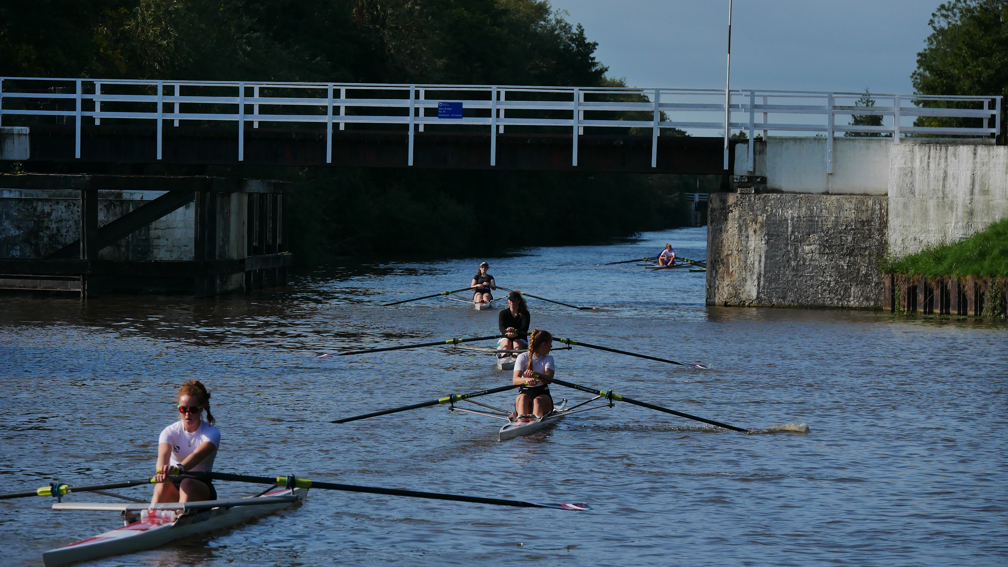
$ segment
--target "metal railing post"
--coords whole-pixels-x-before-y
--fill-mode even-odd
[[[894,143],[899,144],[901,137],[901,96],[897,94],[894,98]]]
[[[579,91],[578,96],[578,104],[583,103],[584,101],[584,93]],[[584,111],[579,109],[578,114],[578,121],[580,122],[584,120]],[[578,134],[583,136],[584,130],[583,126],[579,126]]]
[[[157,136],[156,157],[157,161],[162,159],[163,137],[163,81],[157,81]]]
[[[76,108],[75,112],[76,132],[76,137],[75,158],[79,159],[81,156],[81,130],[82,92],[82,80],[78,79],[76,81]]]
[[[654,90],[653,130],[652,135],[652,144],[651,167],[656,169],[657,161],[657,154],[660,125],[660,89],[656,88]]]
[[[755,106],[755,91],[750,90],[749,105],[749,121],[748,134],[749,138],[748,149],[748,166],[747,170],[750,174],[754,172],[754,154],[755,136],[754,132],[755,116],[754,108]]]
[[[408,166],[412,166],[414,159],[414,130],[415,98],[415,86],[410,84],[409,99],[409,118],[408,123],[409,127],[408,144]]]
[[[342,120],[345,116],[345,105],[340,105],[340,118],[341,116],[340,125],[340,131],[345,130],[345,122]],[[340,97],[341,101],[345,101],[346,88],[341,86],[340,91]]]
[[[1000,135],[1001,121],[1001,113],[1002,97],[1000,96],[995,97],[996,102],[995,121],[995,138]]]
[[[333,128],[332,129],[333,90],[334,86],[331,82],[327,87],[327,137],[326,164],[331,163],[332,159],[332,136]]]
[[[258,129],[259,125],[258,117],[259,115],[259,105],[258,101],[260,94],[260,87],[257,85],[253,87],[254,89],[254,97],[257,101],[254,105],[254,112],[253,112],[255,119],[253,122],[253,127]]]
[[[173,126],[178,127],[180,122],[178,117],[180,110],[180,104],[178,101],[180,94],[180,86],[177,82],[173,85],[174,89],[173,89],[175,101],[173,105],[173,112],[175,116],[173,122]]]
[[[499,92],[500,94],[500,102],[506,102],[506,90],[501,88]],[[499,109],[500,119],[505,119],[505,108]],[[505,132],[505,125],[498,125],[498,132],[502,134]]]
[[[239,99],[238,120],[239,124],[238,135],[238,161],[241,162],[244,158],[244,116],[245,86],[245,82],[239,82]]]
[[[498,90],[496,86],[492,86],[491,109],[491,147],[490,164],[493,168],[496,164],[496,146],[497,124],[497,102]]]
[[[725,93],[725,106],[724,129],[724,145],[723,166],[723,170],[728,172],[729,164],[729,159],[731,127],[730,91],[727,87]],[[728,173],[733,174],[733,172]]]
[[[575,87],[573,92],[574,110],[573,114],[572,149],[572,166],[577,168],[578,154],[578,139],[580,131],[579,124],[579,109],[580,89]]]
[[[419,89],[420,97],[421,102],[425,100],[425,89]],[[425,117],[425,108],[421,104],[420,111],[420,117]],[[418,127],[419,132],[424,132],[424,125],[421,120],[421,122]]]
[[[3,79],[0,79],[0,126],[2,126],[3,106],[2,108],[3,94]]]
[[[828,118],[826,159],[827,175],[832,174],[833,170],[833,138],[835,122],[834,111],[834,97],[832,93],[827,95],[827,106]]]
[[[766,142],[768,138],[768,131],[765,127],[768,121],[768,113],[764,108],[763,117],[763,126],[764,124],[763,135],[764,141]],[[765,108],[767,104],[767,96],[762,94],[762,104]]]
[[[101,121],[100,117],[97,115],[100,115],[100,109],[101,103],[100,99],[101,89],[101,83],[96,81],[95,84],[95,111],[96,115],[94,119],[94,125],[100,125]]]

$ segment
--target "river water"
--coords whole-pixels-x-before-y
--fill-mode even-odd
[[[533,561],[540,565],[815,565],[1002,565],[1008,563],[1008,458],[1003,447],[1008,436],[1008,327],[999,323],[896,318],[868,312],[705,307],[703,273],[600,263],[656,254],[667,241],[686,257],[704,257],[705,230],[685,228],[601,246],[526,249],[513,256],[487,259],[499,285],[597,310],[577,310],[530,298],[534,326],[576,340],[688,362],[711,363],[710,371],[670,365],[579,347],[554,352],[559,378],[760,432],[748,436],[627,404],[571,416],[543,434],[498,443],[498,421],[433,407],[340,425],[330,420],[510,383],[488,355],[443,346],[348,357],[317,358],[318,353],[495,334],[497,315],[439,297],[386,308],[379,304],[467,286],[480,258],[335,268],[294,275],[287,291],[207,300],[155,298],[0,299],[0,374],[7,402],[0,428],[2,491],[30,490],[53,481],[83,485],[152,475],[159,431],[176,417],[174,390],[187,378],[207,383],[223,439],[214,469],[221,472],[302,476],[316,480],[546,502],[589,502],[592,512],[513,508],[314,490],[303,505],[240,528],[132,555],[95,561],[92,565],[501,565]],[[119,526],[115,512],[52,512],[48,497],[0,502],[3,565],[40,565],[42,551]],[[217,483],[222,497],[248,495],[253,486]],[[554,397],[582,401],[588,394],[553,386]],[[774,426],[807,423],[808,433],[771,432]],[[479,400],[506,408],[513,396],[505,392]],[[109,501],[104,495],[76,494],[68,501]],[[149,487],[118,492],[148,499]]]

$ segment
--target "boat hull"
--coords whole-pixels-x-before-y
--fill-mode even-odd
[[[498,370],[513,370],[516,362],[516,357],[510,356],[505,357],[497,357],[497,366]]]
[[[555,406],[554,411],[540,419],[532,421],[512,421],[500,428],[498,437],[499,441],[505,441],[520,436],[531,435],[555,424],[571,412],[567,408],[567,400],[563,399]]]
[[[47,567],[53,567],[105,556],[125,554],[154,548],[184,537],[232,527],[258,517],[276,512],[299,502],[306,496],[307,489],[294,489],[296,501],[254,506],[243,506],[216,508],[186,514],[176,519],[163,512],[152,514],[142,511],[140,520],[114,530],[43,553],[43,564]],[[274,496],[292,493],[285,489],[276,489],[260,496]]]
[[[475,310],[479,311],[492,309],[493,305],[492,301],[488,302],[474,302],[473,304]]]

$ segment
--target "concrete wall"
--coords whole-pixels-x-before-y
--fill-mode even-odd
[[[0,189],[0,258],[43,258],[70,243],[80,238],[80,192],[74,190],[58,191],[50,190]],[[192,260],[194,252],[194,204],[190,203],[99,252],[99,258],[107,260],[149,261],[154,260]],[[160,196],[164,192],[152,191],[99,191],[98,222],[102,226]],[[244,255],[244,223],[240,227],[240,248]]]
[[[888,205],[885,196],[855,196],[717,193],[709,195],[708,262],[706,294],[707,305],[876,308],[882,304],[882,280],[877,265],[878,259],[885,254],[887,243]]]
[[[891,150],[889,172],[889,221],[888,242],[890,254],[898,257],[918,252],[927,247],[961,240],[981,231],[993,222],[1008,217],[1008,147],[937,144],[921,145],[901,144]]]
[[[889,173],[889,151],[895,145],[890,138],[834,138],[833,157],[833,174],[827,175],[827,138],[793,137],[771,137],[765,141],[756,141],[754,148],[754,172],[748,172],[748,144],[738,144],[735,149],[735,175],[758,175],[767,177],[767,189],[771,191],[819,194],[844,194],[883,195],[887,193]]]

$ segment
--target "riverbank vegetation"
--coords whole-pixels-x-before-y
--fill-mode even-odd
[[[959,242],[933,247],[903,258],[890,260],[882,268],[884,273],[898,274],[927,277],[964,277],[968,276],[989,277],[1008,277],[1008,217],[991,225],[987,229]]]
[[[330,0],[306,3],[289,0],[103,0],[54,0],[0,3],[0,75],[205,80],[243,80],[599,86],[622,85],[621,81],[606,77],[607,67],[595,57],[596,44],[542,0]],[[679,194],[696,188],[696,178],[485,171],[368,170],[364,169],[173,168],[161,165],[147,168],[145,173],[230,175],[294,180],[289,220],[292,249],[303,262],[313,263],[344,256],[480,253],[527,245],[586,243],[686,224],[690,213]],[[716,189],[716,182],[704,181],[704,189]]]

